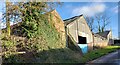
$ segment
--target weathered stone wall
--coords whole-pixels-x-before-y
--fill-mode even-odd
[[[95,42],[94,43],[95,48],[96,47],[100,47],[100,48],[108,46],[108,40],[101,40],[103,41]]]
[[[93,46],[98,47],[103,47],[108,46],[108,40],[100,36],[94,36],[94,42]]]
[[[95,43],[103,41],[103,38],[99,37],[95,37],[94,35],[94,41]]]
[[[99,35],[98,36],[94,36],[94,46],[100,47],[104,47],[109,45],[114,44],[114,40],[112,40],[112,33],[111,30],[107,36],[107,38],[105,38]]]
[[[61,44],[63,48],[66,47],[66,41],[65,32],[65,28],[64,23],[60,16],[57,12],[58,11],[54,10],[52,11],[47,13],[47,16],[49,20],[50,24],[52,24],[56,29],[58,33],[59,31],[61,41],[60,46]]]

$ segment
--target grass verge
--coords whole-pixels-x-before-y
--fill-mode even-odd
[[[106,55],[119,49],[120,49],[120,46],[107,46],[107,47],[100,49],[94,50],[82,56],[81,60],[80,61],[80,62],[85,63],[91,61],[100,57],[104,55]]]

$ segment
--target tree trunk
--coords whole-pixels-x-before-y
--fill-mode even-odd
[[[10,22],[9,16],[9,12],[8,8],[9,10],[8,6],[9,8],[9,4],[8,0],[6,0],[6,22],[7,34],[9,38],[10,34],[10,31],[11,33],[10,28]]]

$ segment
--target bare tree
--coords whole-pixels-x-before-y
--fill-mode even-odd
[[[109,22],[110,17],[107,17],[109,16],[105,13],[103,13],[95,16],[97,24],[97,28],[98,32],[104,32],[107,26],[109,25],[110,21]]]
[[[95,28],[94,21],[95,20],[94,17],[88,17],[87,15],[86,19],[87,23],[91,30],[92,32]]]

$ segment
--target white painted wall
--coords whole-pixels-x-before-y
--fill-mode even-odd
[[[86,21],[83,16],[78,19],[74,21],[67,25],[67,30],[68,28],[69,33],[77,43],[78,41],[78,35],[84,37],[88,38],[87,39],[87,43],[92,43],[93,42],[93,38],[92,33],[90,30],[89,26],[88,26]]]

